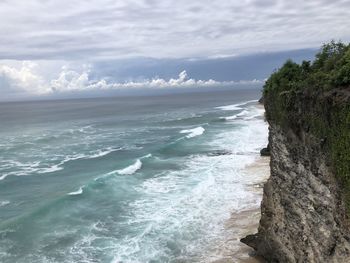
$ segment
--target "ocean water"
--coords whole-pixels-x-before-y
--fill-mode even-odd
[[[160,96],[30,102],[0,103],[0,262],[204,262],[208,262],[218,257],[218,246],[224,242],[227,232],[224,226],[231,213],[248,210],[260,204],[260,196],[245,187],[255,179],[246,173],[245,168],[253,163],[259,156],[259,149],[267,143],[267,126],[263,120],[263,109],[256,104],[260,94],[258,89],[194,93]]]

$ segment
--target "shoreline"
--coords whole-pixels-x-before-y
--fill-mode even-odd
[[[213,263],[230,263],[234,262],[241,263],[264,263],[265,261],[261,258],[257,257],[254,250],[246,245],[240,242],[241,238],[249,234],[257,232],[261,215],[260,203],[254,207],[247,210],[231,212],[231,217],[225,224],[225,229],[229,234],[224,246],[222,249],[222,253],[221,258],[210,262]],[[255,180],[250,184],[246,185],[247,190],[256,194],[262,199],[263,195],[263,186],[269,177],[270,175],[270,157],[259,156],[253,163],[247,166],[244,170],[247,175],[258,175],[259,180]]]

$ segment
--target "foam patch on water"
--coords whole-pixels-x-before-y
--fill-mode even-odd
[[[83,186],[81,187],[76,191],[71,192],[66,195],[81,195],[83,192]]]
[[[240,117],[241,117],[246,115],[250,113],[248,112],[250,111],[244,110],[243,111],[239,113],[235,116]]]
[[[198,128],[183,130],[181,130],[180,133],[185,134],[189,134],[185,136],[187,137],[185,138],[192,138],[203,134],[205,130],[203,127],[196,127]]]
[[[44,174],[51,173],[63,170],[66,163],[73,161],[79,160],[100,158],[114,152],[123,149],[121,148],[116,148],[108,147],[108,148],[96,150],[97,151],[92,151],[86,154],[82,153],[75,154],[69,155],[64,156],[62,160],[55,164],[43,163],[39,161],[29,162],[22,162],[14,160],[8,160],[2,161],[5,162],[2,167],[15,169],[17,170],[5,173],[0,176],[0,181],[4,179],[9,176],[25,176],[33,174]],[[56,158],[62,158],[62,156],[59,156],[54,159],[49,161],[53,162],[57,162]]]
[[[6,206],[6,205],[10,204],[10,201],[6,200],[2,201],[0,201],[0,207]]]
[[[233,115],[233,116],[224,117],[220,117],[220,119],[223,119],[228,121],[237,119],[237,115]]]
[[[221,117],[219,118],[227,121],[241,120],[246,121],[252,120],[258,118],[262,118],[264,115],[264,109],[258,107],[252,106],[241,110],[239,113],[231,116],[223,117]]]
[[[83,159],[93,159],[102,157],[114,152],[117,151],[121,150],[123,148],[115,148],[109,147],[105,149],[101,149],[94,151],[90,152],[86,154],[81,153],[72,155],[68,155],[57,165],[59,166],[64,164],[70,161],[78,160]]]
[[[140,159],[142,159],[151,158],[152,156],[152,154],[148,154],[146,155],[141,157]]]
[[[60,164],[58,165],[54,165],[50,167],[46,168],[42,168],[35,171],[36,172],[40,174],[50,173],[62,170],[65,168],[59,166]]]
[[[257,102],[257,100],[251,100],[241,103],[236,104],[228,105],[223,106],[215,107],[215,109],[218,109],[226,111],[233,111],[240,110],[244,109],[241,107],[250,103]]]
[[[135,173],[137,171],[142,168],[142,161],[141,163],[140,159],[137,159],[134,164],[131,165],[126,167],[123,169],[117,170],[117,173],[121,175],[131,175]]]
[[[0,176],[0,181],[5,179],[9,174],[7,173]]]
[[[215,108],[218,109],[226,111],[230,111],[241,110],[242,108],[237,105],[241,105],[240,104],[237,104],[233,105],[229,105],[217,107]]]
[[[123,149],[121,148],[108,148],[104,150],[99,150],[94,153],[93,153],[90,155],[85,156],[84,158],[87,159],[92,159],[102,157],[114,152]]]

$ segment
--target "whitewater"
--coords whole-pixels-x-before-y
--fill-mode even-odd
[[[213,262],[222,258],[222,247],[228,247],[229,240],[239,240],[242,228],[243,218],[233,219],[232,215],[241,215],[257,208],[261,200],[261,191],[252,190],[252,186],[261,183],[262,178],[259,172],[252,172],[251,168],[259,159],[259,150],[267,144],[267,126],[264,120],[264,110],[258,104],[259,90],[251,89],[158,96],[30,102],[0,103],[0,133],[2,140],[0,144],[0,262],[154,262]],[[240,248],[235,243],[228,248],[233,256]],[[238,219],[237,226],[227,230],[227,223]]]

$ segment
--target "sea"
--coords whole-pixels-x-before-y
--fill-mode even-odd
[[[254,164],[259,157],[259,150],[267,144],[268,127],[264,120],[264,110],[257,102],[261,94],[260,90],[251,88],[162,95],[44,101],[10,102],[0,102],[0,262],[6,263],[71,262],[125,262],[212,262],[221,257],[220,249],[235,233],[235,229],[226,229],[225,225],[232,215],[258,207],[261,201],[261,194],[251,190],[250,185],[260,179],[253,173],[249,173],[246,168]]]

